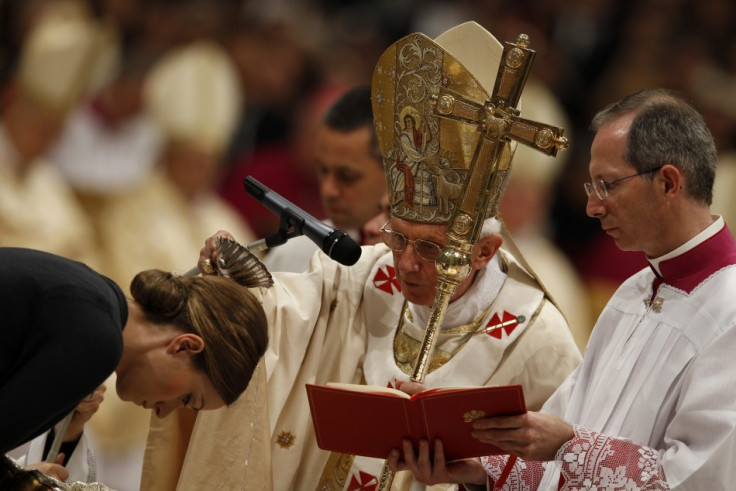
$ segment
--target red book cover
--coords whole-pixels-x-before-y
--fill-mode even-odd
[[[329,384],[322,386],[307,384],[308,397],[318,445],[321,449],[349,454],[380,458],[386,458],[393,447],[401,450],[403,438],[412,439],[416,452],[420,439],[427,439],[432,446],[435,439],[442,439],[446,461],[504,453],[498,447],[478,441],[471,436],[471,421],[489,416],[520,414],[526,412],[522,385],[432,389],[410,396],[398,390],[374,386],[343,384]]]

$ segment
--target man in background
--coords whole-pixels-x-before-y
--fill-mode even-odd
[[[325,115],[318,131],[315,152],[315,160],[319,182],[322,205],[327,218],[326,222],[351,236],[359,244],[365,243],[361,230],[364,224],[376,215],[385,196],[385,178],[381,156],[373,124],[370,86],[359,86],[345,92],[331,107]],[[292,239],[268,252],[263,261],[271,271],[304,272],[318,246],[304,235]]]

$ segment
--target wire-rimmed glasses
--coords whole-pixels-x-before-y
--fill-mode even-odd
[[[408,244],[412,244],[418,256],[427,261],[435,263],[443,247],[434,242],[421,239],[417,239],[413,240],[409,239],[402,233],[386,228],[388,222],[380,229],[383,241],[393,252],[400,252],[404,251]]]
[[[590,197],[594,192],[600,201],[609,196],[609,191],[613,185],[622,181],[635,177],[655,172],[661,169],[664,165],[661,165],[654,168],[627,176],[607,181],[601,180],[583,183],[587,196]]]

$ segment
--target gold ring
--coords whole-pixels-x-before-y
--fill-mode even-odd
[[[201,266],[203,271],[208,274],[212,274],[215,272],[210,259],[209,258],[202,261],[202,262]]]

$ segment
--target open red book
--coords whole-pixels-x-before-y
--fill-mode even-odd
[[[345,384],[329,384],[322,386],[306,384],[309,402],[318,445],[321,449],[349,454],[380,458],[386,458],[393,447],[401,450],[403,438],[412,439],[416,452],[420,439],[427,439],[432,446],[435,439],[442,439],[446,461],[503,453],[498,447],[480,442],[471,436],[471,421],[489,416],[520,414],[526,412],[525,404],[521,385],[432,389],[410,396],[398,390],[376,386]]]

